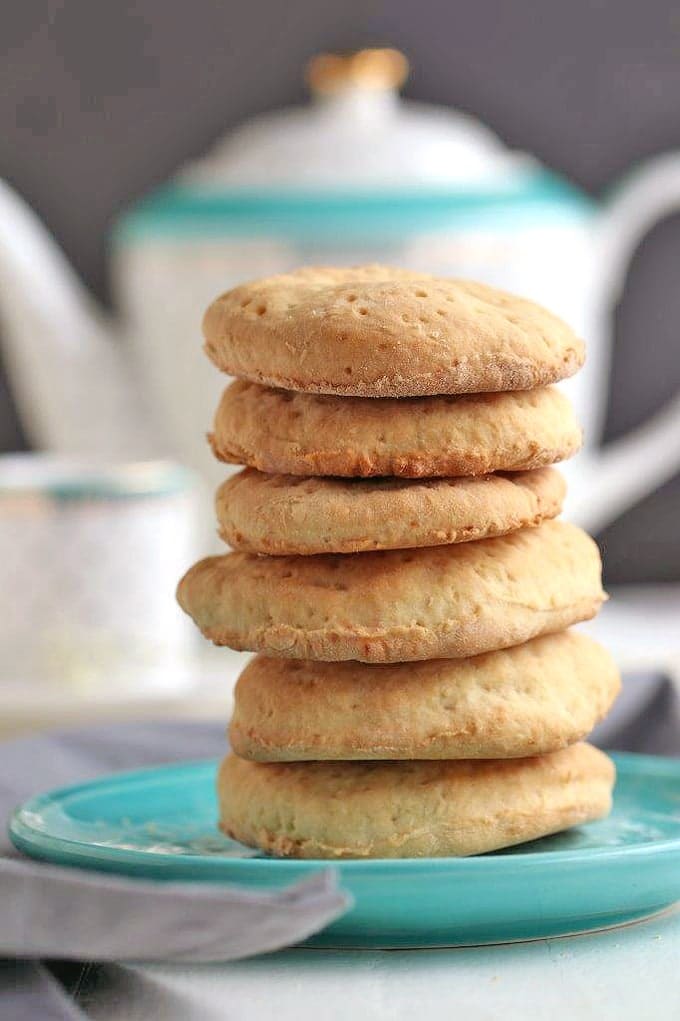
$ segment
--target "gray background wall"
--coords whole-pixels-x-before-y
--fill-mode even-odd
[[[482,118],[511,146],[531,151],[595,196],[637,159],[680,145],[680,6],[669,0],[570,0],[477,0],[473,3],[397,0],[378,2],[311,0],[251,0],[237,4],[206,0],[184,3],[171,0],[20,0],[7,0],[0,9],[0,173],[21,190],[53,230],[81,273],[102,298],[107,299],[106,238],[108,225],[123,206],[170,174],[181,161],[202,151],[228,127],[255,113],[305,99],[300,68],[318,50],[384,44],[402,47],[412,59],[413,72],[405,93],[413,98],[455,105]],[[618,333],[606,436],[614,438],[641,421],[680,385],[680,215],[658,226],[639,250],[617,318]],[[630,511],[599,538],[606,548],[609,581],[680,579],[680,477]],[[18,449],[24,441],[5,387],[0,392],[0,450]]]

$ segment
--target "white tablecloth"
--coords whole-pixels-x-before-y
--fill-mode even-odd
[[[347,951],[291,950],[256,959],[217,966],[92,967],[78,975],[76,1002],[96,1021],[305,1021],[415,1021],[437,1021],[450,1018],[462,1021],[528,1021],[673,1021],[680,1016],[680,904],[676,910],[636,924],[589,935],[497,946],[426,951]]]

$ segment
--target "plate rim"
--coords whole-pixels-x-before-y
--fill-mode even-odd
[[[39,852],[38,856],[46,861],[45,852],[55,852],[61,862],[78,857],[82,868],[86,858],[93,863],[105,862],[149,867],[190,863],[197,874],[205,870],[213,871],[216,862],[221,862],[224,867],[249,868],[259,872],[293,872],[305,868],[340,868],[356,872],[378,873],[386,868],[391,871],[400,868],[413,872],[425,868],[430,872],[458,870],[486,872],[502,865],[521,871],[541,865],[562,865],[583,864],[584,859],[600,863],[624,857],[629,860],[680,852],[680,836],[637,845],[567,849],[504,854],[502,849],[492,854],[463,857],[297,859],[253,856],[235,857],[228,856],[153,852],[128,848],[119,848],[51,835],[25,822],[26,814],[38,814],[44,806],[54,804],[115,781],[136,782],[159,775],[217,767],[220,758],[210,757],[111,772],[89,780],[60,786],[30,797],[16,807],[10,815],[7,828],[12,844],[23,853]],[[618,771],[641,775],[660,774],[680,779],[680,759],[634,752],[610,752]]]

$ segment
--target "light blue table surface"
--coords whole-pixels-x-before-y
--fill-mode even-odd
[[[274,1018],[278,1021],[369,1021],[404,1021],[457,1018],[461,1021],[655,1021],[680,1019],[680,905],[661,916],[616,929],[586,935],[488,947],[418,951],[354,951],[290,950],[260,958],[217,966],[110,966],[85,969],[78,975],[75,999],[91,1018],[105,1021],[257,1021]]]

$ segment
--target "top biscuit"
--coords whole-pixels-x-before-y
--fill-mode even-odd
[[[364,266],[352,268],[307,268],[242,285],[220,296],[208,307],[203,324],[206,353],[221,371],[262,384],[296,391],[367,397],[420,396],[524,390],[552,383],[574,374],[584,361],[584,346],[567,325],[535,303],[479,283],[441,278],[383,266]]]

